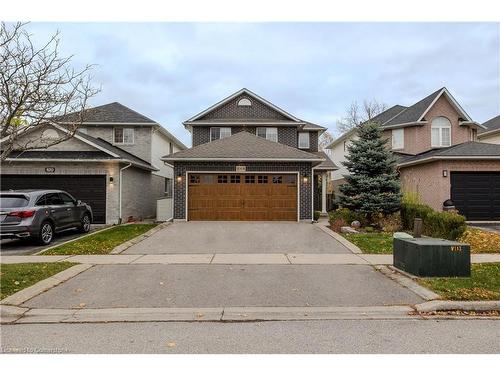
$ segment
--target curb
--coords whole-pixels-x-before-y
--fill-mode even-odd
[[[56,244],[33,254],[31,255],[40,255],[47,251],[60,246],[88,237],[88,236],[102,232],[118,226],[119,225],[109,225],[104,228],[91,232],[90,232],[86,234],[61,243]]]
[[[123,252],[132,246],[142,241],[171,224],[171,222],[165,222],[160,224],[146,232],[134,238],[119,245],[112,250],[109,254],[119,254]]]
[[[463,311],[476,311],[480,312],[491,311],[500,311],[500,300],[492,301],[451,301],[447,300],[445,301],[430,301],[415,305],[415,308],[418,313],[424,313],[440,311],[462,310]]]
[[[92,265],[86,264],[78,264],[40,281],[29,287],[21,290],[7,297],[0,301],[0,305],[12,305],[17,306],[22,304],[32,298],[46,291],[92,267]]]
[[[350,251],[355,254],[361,254],[363,253],[360,248],[355,245],[349,241],[339,234],[331,230],[322,224],[320,223],[313,223],[313,225],[317,227],[327,234],[334,238]]]
[[[441,298],[438,294],[424,287],[417,283],[414,279],[403,274],[397,271],[386,266],[373,266],[384,275],[401,285],[405,287],[413,292],[422,298],[427,301],[432,301]]]

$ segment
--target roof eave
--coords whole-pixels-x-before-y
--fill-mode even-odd
[[[195,158],[183,157],[185,158],[179,157],[162,157],[161,160],[166,162],[171,161],[266,161],[271,162],[276,161],[299,162],[322,162],[326,160],[321,158],[315,159],[291,158],[243,158],[239,157],[231,158],[223,158],[219,157],[209,158]]]
[[[413,165],[426,163],[439,160],[500,160],[500,155],[494,155],[490,156],[434,156],[413,161],[400,163],[397,167],[404,167],[413,166]]]

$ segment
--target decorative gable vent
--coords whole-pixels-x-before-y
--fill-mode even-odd
[[[250,106],[252,105],[251,101],[247,98],[243,98],[239,100],[237,104],[239,106]]]

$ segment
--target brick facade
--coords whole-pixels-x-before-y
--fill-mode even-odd
[[[209,171],[214,171],[235,172],[237,164],[246,166],[247,172],[299,172],[299,177],[298,181],[299,187],[299,214],[300,220],[312,220],[312,168],[310,163],[259,162],[174,162],[174,176],[180,176],[182,181],[178,181],[175,177],[174,188],[174,219],[186,219],[186,172]],[[308,181],[304,182],[302,176],[308,175]]]
[[[500,161],[462,160],[441,160],[437,161],[401,168],[400,173],[401,178],[402,190],[417,193],[420,199],[423,203],[427,204],[436,210],[441,211],[443,202],[450,198],[451,190],[450,178],[451,172],[466,171],[500,171]],[[443,170],[447,170],[447,177],[443,177]]]

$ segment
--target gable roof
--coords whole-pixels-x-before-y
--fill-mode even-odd
[[[223,161],[299,161],[324,162],[324,158],[302,150],[262,138],[244,131],[241,131],[229,137],[206,143],[162,157],[162,160],[169,161],[210,161],[214,160]]]
[[[489,134],[493,132],[500,131],[500,115],[497,115],[499,116],[494,117],[487,121],[482,124],[485,128],[486,129],[480,129],[479,132],[480,135],[484,135],[487,133]]]
[[[83,124],[123,124],[146,125],[153,125],[158,123],[155,121],[133,110],[118,102],[114,102],[103,105],[86,109],[83,111]],[[79,115],[78,111],[60,117],[54,118],[54,121],[62,123],[69,122],[78,121]]]
[[[398,166],[402,167],[417,164],[438,160],[455,159],[463,160],[470,159],[482,160],[487,159],[500,159],[500,145],[481,142],[474,142],[467,142],[441,149],[434,149],[412,156],[403,156],[400,160]]]
[[[326,159],[318,165],[313,168],[316,170],[335,170],[339,169],[338,167],[325,152],[321,151],[317,151],[319,152],[313,152],[313,154],[314,154],[321,158],[322,158]]]
[[[301,122],[301,120],[292,115],[270,102],[254,93],[247,88],[243,88],[225,98],[208,108],[185,121],[184,123],[189,123],[197,120],[218,108],[240,95],[245,94],[271,108],[282,115],[287,118],[291,121],[297,122]]]

